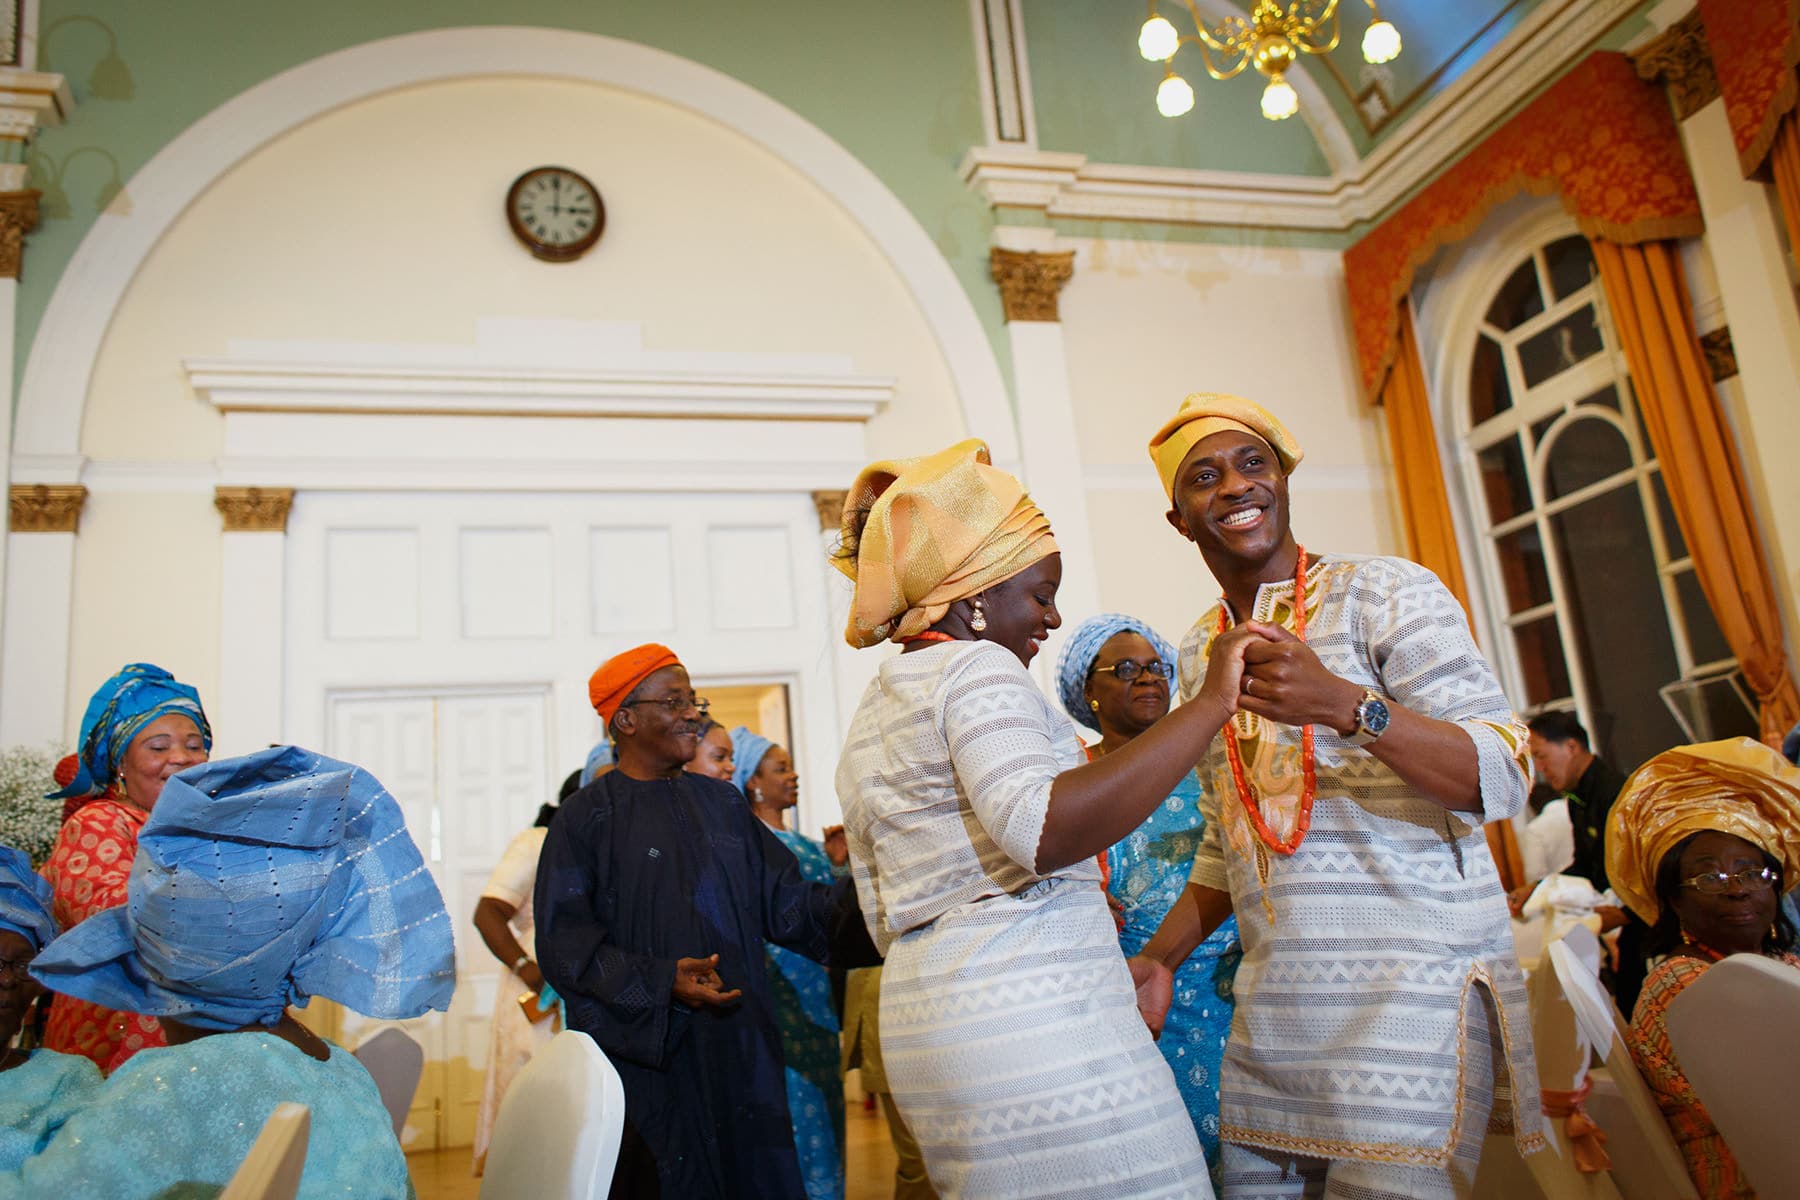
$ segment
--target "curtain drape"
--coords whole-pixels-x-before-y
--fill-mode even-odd
[[[1800,123],[1791,112],[1783,118],[1774,140],[1768,162],[1788,234],[1790,254],[1800,258]]]
[[[1410,302],[1401,302],[1396,358],[1380,392],[1394,464],[1396,486],[1405,528],[1409,558],[1432,570],[1467,610],[1468,599],[1421,362]]]
[[[1762,739],[1775,746],[1800,717],[1800,695],[1786,665],[1779,611],[1739,458],[1696,336],[1685,278],[1674,243],[1661,240],[1626,247],[1597,237],[1592,242],[1601,280],[1630,370],[1634,390],[1701,588],[1759,703]]]

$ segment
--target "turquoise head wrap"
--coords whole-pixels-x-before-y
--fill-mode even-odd
[[[52,912],[52,889],[50,884],[33,869],[27,855],[12,846],[0,845],[0,929],[9,930],[27,938],[39,952],[56,937],[58,931]]]
[[[730,732],[733,749],[734,771],[732,781],[748,798],[747,784],[750,778],[758,770],[764,756],[776,743],[754,732],[746,726],[740,726]]]
[[[144,727],[164,715],[176,712],[193,720],[210,752],[213,735],[195,688],[177,681],[168,671],[147,662],[126,665],[95,692],[85,710],[81,726],[78,753],[80,766],[73,781],[61,790],[48,794],[47,798],[60,799],[94,794],[105,790],[116,778],[127,748]]]

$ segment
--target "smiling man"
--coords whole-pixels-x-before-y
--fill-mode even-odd
[[[1288,479],[1302,452],[1284,425],[1260,406],[1233,396],[1191,395],[1149,445],[1170,501],[1169,524],[1196,546],[1224,593],[1187,634],[1179,658],[1183,701],[1200,692],[1213,640],[1240,623],[1262,635],[1246,644],[1239,710],[1199,762],[1206,827],[1187,888],[1133,967],[1147,1021],[1157,1028],[1167,1007],[1169,971],[1235,909],[1245,953],[1236,982],[1237,1011],[1222,1070],[1221,1132],[1227,1196],[1355,1195],[1368,1198],[1467,1197],[1490,1118],[1514,1129],[1523,1152],[1543,1145],[1522,977],[1512,950],[1506,902],[1480,825],[1516,814],[1527,797],[1526,735],[1472,640],[1462,609],[1432,573],[1410,561],[1303,551],[1290,529]]]
[[[569,1028],[589,1033],[618,1069],[626,1092],[627,1131],[612,1189],[614,1197],[804,1198],[787,1105],[782,1055],[765,964],[765,943],[783,946],[819,961],[851,967],[878,963],[848,879],[829,886],[807,882],[791,852],[753,814],[732,784],[683,770],[696,751],[705,708],[674,652],[654,643],[627,651],[604,664],[590,680],[590,698],[617,746],[616,767],[564,802],[546,835],[536,878],[537,941],[543,976],[565,1002]]]

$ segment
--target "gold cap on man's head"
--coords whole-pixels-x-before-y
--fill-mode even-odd
[[[1150,441],[1148,448],[1166,492],[1172,500],[1175,476],[1182,462],[1197,443],[1216,433],[1232,429],[1247,433],[1267,443],[1275,453],[1284,474],[1290,474],[1304,456],[1301,448],[1284,425],[1263,407],[1249,400],[1221,393],[1194,393],[1185,398],[1176,415],[1166,422]]]

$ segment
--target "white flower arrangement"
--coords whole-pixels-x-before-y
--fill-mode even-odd
[[[38,747],[14,746],[0,752],[0,841],[26,853],[35,867],[40,869],[50,854],[62,822],[63,801],[46,798],[45,793],[57,790],[53,771],[63,752],[52,744]]]

